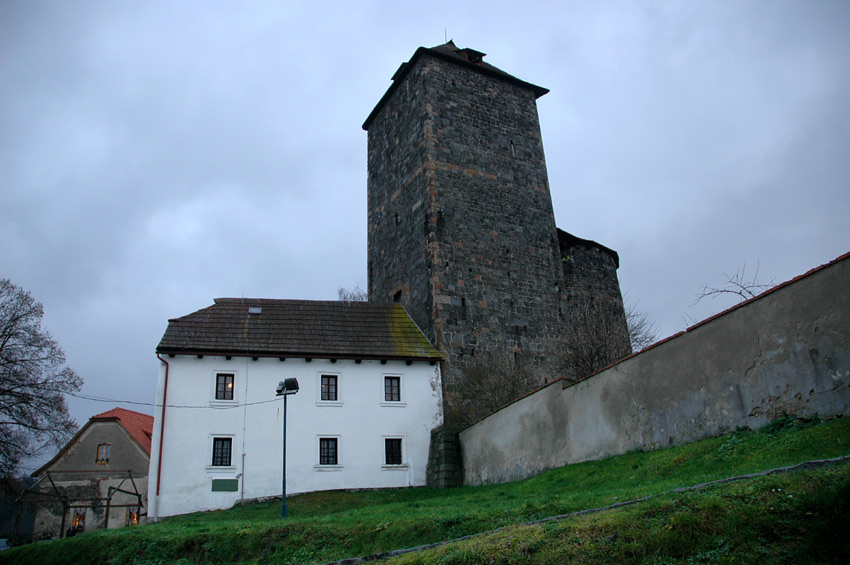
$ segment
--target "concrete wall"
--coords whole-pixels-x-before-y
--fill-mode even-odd
[[[417,486],[426,484],[426,470],[431,430],[442,423],[440,367],[424,362],[371,361],[290,359],[237,357],[179,355],[165,358],[170,366],[164,426],[161,411],[156,410],[150,470],[149,517],[156,518],[204,510],[227,508],[240,500],[281,495],[283,400],[274,395],[279,380],[296,377],[301,390],[287,399],[287,494],[320,490]],[[212,445],[214,437],[232,438],[231,466],[212,466]],[[338,466],[319,465],[319,437],[338,438]],[[215,379],[218,372],[235,374],[233,401],[215,400]],[[333,402],[320,400],[321,374],[338,375],[338,400]],[[402,438],[402,465],[385,465],[385,439]],[[384,376],[401,376],[401,401],[384,401]],[[165,365],[162,365],[156,404],[163,404]],[[160,433],[164,435],[160,454]],[[225,483],[231,490],[219,490]],[[158,477],[159,458],[163,465]]]
[[[543,470],[577,462],[604,458],[633,450],[661,448],[723,433],[739,426],[758,427],[784,411],[802,416],[832,416],[850,412],[850,254],[702,323],[581,382],[566,387],[559,380],[514,403],[460,433],[466,484],[496,483],[528,477]]]

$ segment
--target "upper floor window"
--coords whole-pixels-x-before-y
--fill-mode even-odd
[[[321,394],[320,399],[323,401],[338,401],[338,375],[329,375],[323,374],[321,377]]]
[[[234,374],[230,373],[218,373],[216,376],[216,383],[215,400],[234,400]]]
[[[397,376],[386,376],[384,379],[384,400],[387,402],[401,402],[401,377]]]
[[[213,439],[212,466],[231,466],[232,438],[228,437],[217,437]]]
[[[109,464],[110,448],[110,444],[104,443],[98,445],[96,459],[96,464]]]

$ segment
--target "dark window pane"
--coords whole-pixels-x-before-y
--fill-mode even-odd
[[[233,400],[234,374],[217,374],[216,385],[216,393],[215,398],[218,400]]]
[[[333,375],[322,375],[321,380],[321,400],[326,401],[337,401],[337,376]]]
[[[400,401],[400,377],[385,377],[385,401]]]
[[[231,466],[231,456],[232,438],[214,438],[213,449],[212,466]]]
[[[337,465],[338,460],[337,453],[337,438],[320,438],[320,465]]]
[[[385,463],[388,465],[398,465],[402,464],[402,440],[399,438],[387,438],[385,441]]]

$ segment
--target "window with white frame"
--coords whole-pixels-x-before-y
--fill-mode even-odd
[[[319,465],[335,466],[339,464],[339,442],[337,437],[319,437]]]
[[[230,401],[234,400],[234,395],[235,373],[216,373],[215,400],[219,400]]]
[[[384,465],[401,465],[403,462],[402,438],[384,438],[385,446],[385,458]]]
[[[338,401],[338,375],[332,374],[322,374],[320,377],[320,401]]]
[[[384,376],[384,402],[401,402],[402,397],[401,392],[401,377],[396,375]]]
[[[214,437],[212,444],[212,456],[211,467],[230,467],[232,458],[232,449],[233,437]]]

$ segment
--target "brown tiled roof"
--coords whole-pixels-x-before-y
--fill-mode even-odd
[[[170,321],[167,329],[157,348],[157,353],[178,354],[204,354],[317,358],[437,360],[441,358],[400,304],[388,303],[225,298],[217,298],[214,305]]]
[[[426,54],[469,68],[486,75],[503,80],[533,91],[536,99],[549,92],[549,90],[517,78],[488,63],[483,61],[484,53],[468,48],[458,48],[451,40],[446,43],[432,48],[419,47],[408,62],[402,63],[391,79],[394,81],[366,119],[362,128],[368,131],[369,125],[415,63],[422,55]]]
[[[150,456],[151,450],[151,439],[154,421],[153,416],[148,415],[118,407],[106,412],[93,416],[90,420],[100,420],[117,419],[120,423],[141,446]]]

